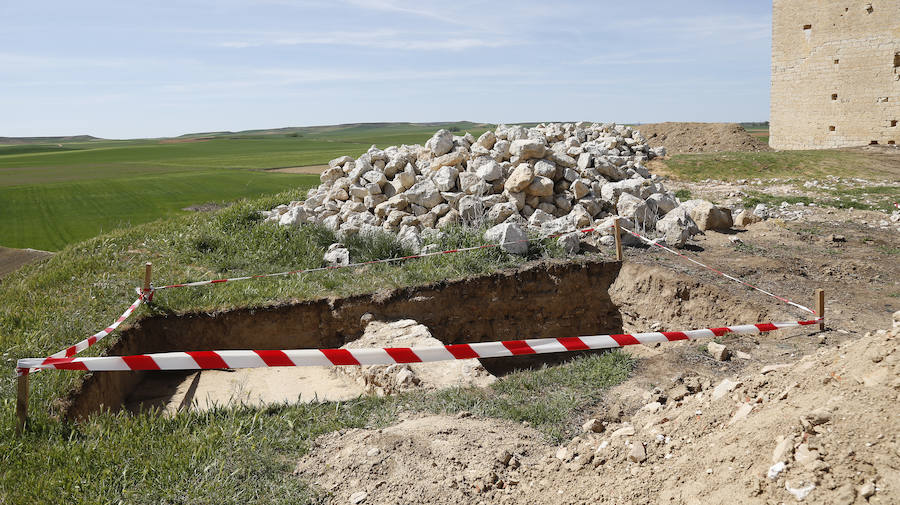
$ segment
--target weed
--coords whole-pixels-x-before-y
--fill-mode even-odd
[[[677,198],[681,201],[685,201],[689,200],[693,197],[692,196],[691,192],[687,189],[680,189],[675,192],[676,199]]]

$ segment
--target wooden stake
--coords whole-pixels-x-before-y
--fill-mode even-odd
[[[146,301],[148,302],[152,300],[152,294],[150,290],[151,285],[152,271],[152,263],[148,261],[145,265],[145,271],[143,287],[143,293],[148,297]]]
[[[825,324],[824,320],[825,314],[825,295],[823,289],[816,289],[816,310],[818,317],[819,317],[824,319],[819,323],[819,327],[820,331],[825,330]]]
[[[623,253],[621,237],[621,230],[620,226],[619,217],[614,220],[616,255],[617,261],[623,261]]]
[[[24,430],[27,418],[29,387],[29,375],[26,373],[17,377],[17,392],[16,411],[17,417],[16,434],[21,435]]]

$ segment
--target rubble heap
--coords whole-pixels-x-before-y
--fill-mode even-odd
[[[512,242],[525,239],[528,232],[543,235],[557,235],[593,227],[600,228],[600,243],[611,243],[611,220],[618,215],[626,228],[660,233],[668,245],[682,246],[690,237],[706,229],[729,228],[732,224],[731,212],[699,199],[681,203],[642,163],[654,157],[665,155],[665,147],[651,148],[639,131],[625,125],[577,123],[541,124],[533,128],[503,125],[476,138],[468,133],[459,137],[444,129],[438,131],[423,145],[392,146],[382,150],[374,146],[355,160],[347,155],[332,160],[321,176],[321,185],[310,190],[305,201],[292,202],[263,212],[267,219],[285,226],[319,222],[343,235],[384,231],[397,234],[404,245],[420,251],[425,241],[446,225],[491,226],[484,237],[491,242]],[[504,246],[509,252],[524,253],[527,247],[523,243]],[[560,239],[569,251],[577,248],[579,241],[564,237]]]

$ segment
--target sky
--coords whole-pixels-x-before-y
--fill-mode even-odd
[[[666,121],[765,121],[769,114],[771,2],[738,0],[553,1],[309,0],[50,1],[0,2],[0,136],[39,136],[89,134],[106,138],[161,137],[197,132],[385,121],[431,122],[464,120],[495,123],[543,121],[653,122]]]

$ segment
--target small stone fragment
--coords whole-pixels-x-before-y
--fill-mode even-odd
[[[367,493],[363,491],[359,491],[350,495],[349,501],[353,505],[357,505],[366,501]]]
[[[646,448],[642,442],[635,442],[632,447],[628,455],[628,460],[632,462],[639,463],[643,462],[647,459]]]
[[[876,490],[875,482],[869,481],[864,484],[858,488],[858,492],[859,496],[864,497],[862,498],[868,499],[875,494]]]
[[[592,418],[583,424],[582,430],[587,433],[598,433],[603,432],[605,428],[603,424],[597,419]]]
[[[712,357],[718,361],[724,361],[728,360],[730,356],[730,352],[725,345],[714,342],[709,342],[707,345],[707,349],[709,353]]]

